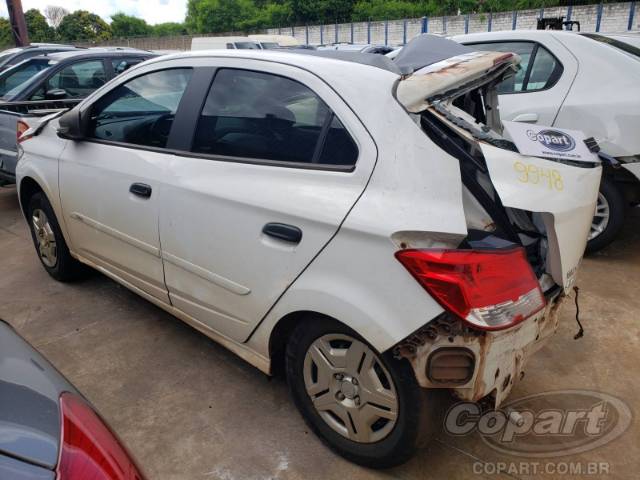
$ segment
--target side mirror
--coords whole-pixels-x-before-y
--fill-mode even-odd
[[[59,137],[72,140],[81,140],[85,137],[86,125],[85,119],[79,109],[75,108],[68,111],[59,117],[59,127],[57,133]]]
[[[59,100],[67,98],[67,93],[64,89],[56,88],[58,89],[53,89],[46,92],[45,98],[48,100]]]

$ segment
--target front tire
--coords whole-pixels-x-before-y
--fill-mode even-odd
[[[43,193],[39,192],[35,194],[29,199],[27,207],[27,219],[36,251],[41,262],[46,271],[55,279],[62,282],[72,281],[82,276],[85,270],[82,264],[72,257],[66,244],[51,204]]]
[[[309,427],[332,449],[349,460],[361,465],[373,468],[387,468],[404,463],[415,452],[419,438],[423,441],[426,434],[434,432],[437,428],[422,429],[426,412],[424,402],[427,392],[419,387],[408,361],[399,361],[387,354],[381,355],[355,332],[337,321],[318,316],[300,324],[293,333],[287,346],[286,359],[287,380],[295,403]],[[439,425],[440,417],[429,421],[431,427]]]
[[[605,176],[602,180],[599,191],[595,214],[593,219],[586,250],[587,253],[593,253],[603,248],[611,243],[615,238],[622,227],[624,221],[627,205],[624,196],[613,180]]]

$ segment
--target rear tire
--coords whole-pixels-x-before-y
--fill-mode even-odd
[[[307,424],[331,449],[352,462],[371,468],[388,468],[404,463],[440,426],[443,417],[435,415],[434,405],[425,405],[425,401],[436,402],[436,392],[420,388],[410,365],[406,360],[399,361],[388,354],[380,354],[355,332],[339,322],[318,315],[307,319],[294,330],[287,345],[286,358],[287,378],[292,397]]]
[[[55,279],[62,282],[73,281],[85,275],[87,269],[78,261],[72,257],[67,246],[51,204],[42,191],[31,196],[27,205],[27,219],[36,251],[41,262],[46,271]]]
[[[616,237],[623,225],[627,206],[624,196],[614,181],[606,176],[604,176],[600,186],[598,202],[590,233],[590,238],[587,244],[586,253],[593,253],[600,250],[611,243]]]

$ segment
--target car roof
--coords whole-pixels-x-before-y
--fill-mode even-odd
[[[200,50],[184,52],[161,57],[154,61],[160,61],[180,58],[213,57],[230,57],[261,60],[278,63],[282,63],[303,68],[312,71],[322,71],[323,67],[337,66],[335,62],[339,62],[338,66],[344,69],[345,63],[357,64],[373,68],[385,70],[398,75],[400,71],[392,61],[383,56],[375,54],[365,54],[357,52],[350,52],[331,50],[285,49],[269,50],[250,50],[216,49],[214,50]]]
[[[139,56],[155,56],[152,52],[141,50],[103,49],[93,48],[91,49],[86,49],[51,53],[34,58],[47,58],[59,61],[63,61],[69,59],[85,58],[104,57],[116,57],[136,55]]]
[[[522,29],[517,29],[515,30],[509,30],[486,32],[479,32],[467,34],[451,36],[450,38],[456,41],[461,42],[492,39],[515,38],[519,36],[534,37],[544,37],[553,36],[558,37],[573,36],[571,37],[579,36],[579,32],[559,30],[544,30]]]

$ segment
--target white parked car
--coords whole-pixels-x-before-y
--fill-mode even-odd
[[[81,264],[88,264],[214,339],[269,375],[284,367],[295,403],[310,426],[330,447],[351,460],[375,468],[403,463],[413,453],[418,435],[441,423],[437,408],[438,392],[449,390],[466,400],[490,399],[498,407],[521,378],[529,356],[557,329],[557,308],[574,283],[587,239],[602,169],[597,161],[576,166],[515,154],[499,133],[502,129],[490,85],[514,72],[517,56],[485,52],[460,57],[401,76],[396,64],[380,56],[351,61],[280,51],[193,52],[155,59],[128,71],[59,118],[48,118],[23,134],[17,171],[20,200],[42,265],[56,280],[74,279]],[[463,92],[486,95],[486,109],[463,110],[452,103]],[[520,163],[549,175],[549,183],[521,183]]]
[[[456,41],[477,49],[516,52],[522,59],[520,72],[499,86],[501,119],[580,130],[598,141],[603,151],[619,160],[623,168],[606,167],[590,235],[588,250],[593,251],[600,249],[612,241],[622,226],[627,208],[640,202],[640,87],[640,49],[601,35],[588,33],[580,34],[563,31],[517,30],[474,34],[452,37]]]

